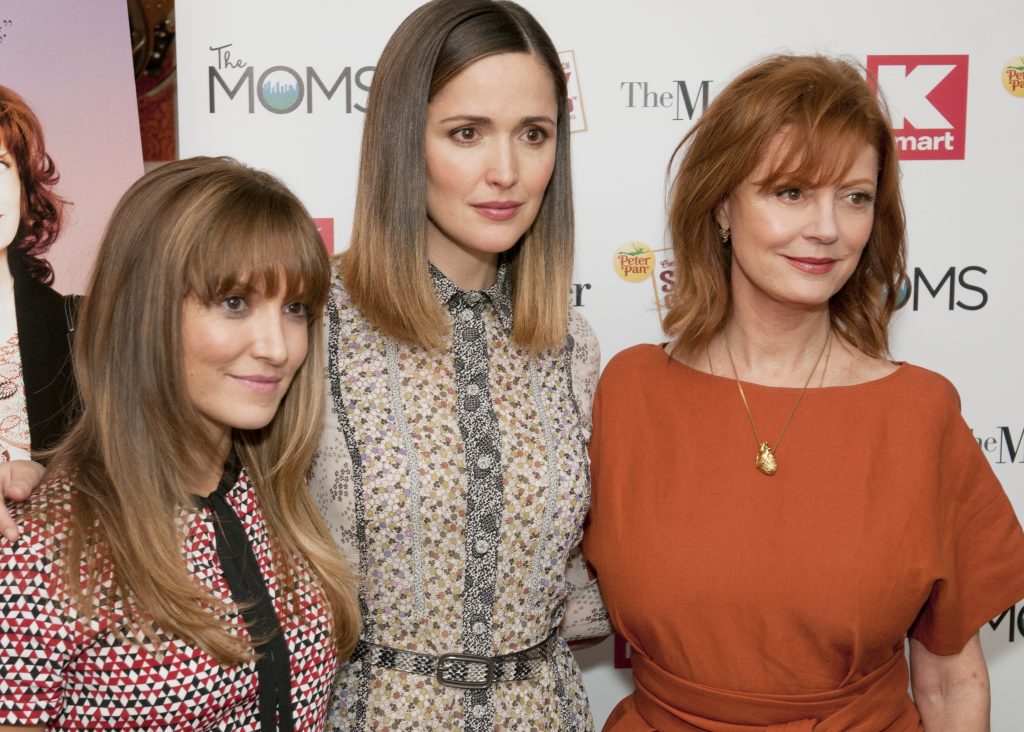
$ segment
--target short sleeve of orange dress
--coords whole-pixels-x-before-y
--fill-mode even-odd
[[[908,693],[903,644],[908,633],[938,654],[955,654],[984,623],[1024,597],[1024,533],[1010,503],[960,413],[957,391],[940,375],[906,363],[883,379],[859,385],[808,390],[778,450],[778,473],[767,477],[755,469],[756,444],[734,380],[698,372],[668,357],[660,346],[629,348],[608,363],[597,391],[592,442],[592,503],[583,552],[597,575],[614,626],[631,643],[636,692],[615,709],[606,730],[800,730],[829,732],[852,729],[920,730],[920,720]],[[774,443],[800,390],[743,385],[761,437]]]

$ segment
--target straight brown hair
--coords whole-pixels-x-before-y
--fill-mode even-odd
[[[347,655],[357,639],[358,619],[354,579],[338,552],[307,490],[305,475],[319,436],[324,398],[324,346],[320,314],[329,290],[329,261],[313,222],[299,200],[277,179],[225,158],[195,158],[168,164],[142,177],[118,203],[105,233],[76,336],[75,365],[84,410],[79,421],[54,454],[47,474],[69,479],[73,485],[65,563],[67,586],[86,617],[119,600],[127,607],[131,627],[152,641],[168,633],[206,650],[222,664],[235,664],[250,658],[251,646],[229,629],[223,614],[229,609],[189,575],[181,557],[180,516],[193,505],[190,487],[223,459],[203,437],[201,418],[188,396],[183,369],[181,314],[187,296],[208,304],[236,292],[259,291],[273,297],[279,289],[309,306],[308,353],[272,421],[263,430],[234,430],[233,445],[250,474],[273,545],[276,575],[293,612],[298,612],[295,566],[297,558],[307,560],[332,611],[335,636],[340,652]],[[100,591],[103,574],[112,574],[112,589]]]
[[[514,317],[513,340],[534,352],[564,345],[572,274],[574,230],[566,84],[561,62],[551,40],[532,15],[515,3],[499,0],[434,0],[413,11],[391,36],[376,67],[366,110],[351,247],[340,258],[341,273],[347,290],[366,317],[380,329],[396,339],[427,348],[442,347],[449,332],[448,319],[437,300],[428,271],[425,138],[427,104],[452,79],[471,64],[487,56],[504,53],[527,53],[536,57],[549,70],[558,107],[555,167],[536,220],[512,250],[505,254],[512,289]]]
[[[774,138],[784,133],[783,150],[770,174],[759,184],[767,189],[779,185],[816,186],[841,179],[864,143],[877,149],[879,165],[873,228],[855,272],[829,303],[832,326],[862,352],[874,357],[888,354],[888,326],[906,277],[905,221],[896,148],[887,113],[852,62],[820,56],[776,55],[756,64],[727,85],[676,148],[669,166],[681,157],[670,191],[669,227],[676,263],[676,281],[662,326],[676,341],[675,349],[686,356],[700,351],[727,324],[732,308],[730,282],[731,248],[722,244],[715,213],[736,187],[760,164]]]

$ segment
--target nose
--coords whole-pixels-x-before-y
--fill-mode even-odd
[[[837,202],[832,195],[827,196],[818,196],[812,209],[812,214],[806,229],[807,236],[824,244],[834,243],[838,238],[839,232]]]
[[[266,308],[261,317],[252,319],[252,355],[273,365],[279,366],[287,362],[288,356],[288,344],[285,335],[285,328],[284,315],[278,308]]]
[[[496,141],[488,152],[487,169],[486,179],[488,184],[500,188],[509,188],[518,181],[518,162],[515,150],[511,140],[501,139]]]

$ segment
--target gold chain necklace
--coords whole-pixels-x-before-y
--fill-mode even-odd
[[[823,384],[831,349],[832,331],[830,326],[826,340],[799,394],[779,436],[774,447],[761,440],[757,432],[750,408],[737,372],[727,337],[723,332],[723,339],[740,395],[758,447],[755,467],[763,473],[769,476],[773,475],[777,471],[778,465],[776,453],[815,372],[824,354],[828,351],[821,377],[819,387]],[[708,353],[709,368],[711,368],[710,357]]]

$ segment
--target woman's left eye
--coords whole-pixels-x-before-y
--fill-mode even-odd
[[[284,310],[286,314],[302,318],[307,318],[310,313],[310,307],[304,303],[297,302],[291,303],[285,306]]]
[[[874,201],[874,197],[870,193],[862,191],[857,191],[852,193],[848,194],[847,199],[853,204],[857,206],[863,206],[871,203]]]
[[[240,296],[231,296],[221,300],[221,305],[227,310],[233,312],[240,312],[244,310],[247,304],[245,299]]]
[[[523,135],[524,138],[527,142],[537,144],[544,142],[549,137],[548,133],[544,129],[537,127],[531,127],[526,130]]]
[[[803,195],[802,189],[798,188],[787,188],[776,191],[775,195],[779,198],[786,201],[797,201],[801,199]]]

